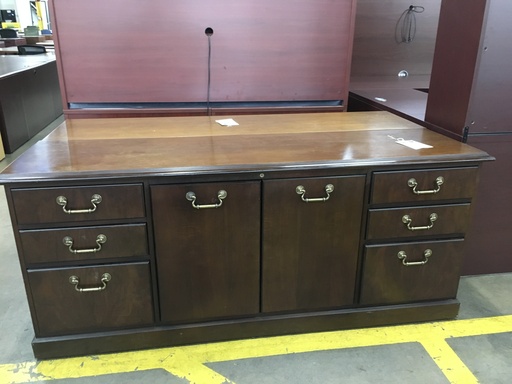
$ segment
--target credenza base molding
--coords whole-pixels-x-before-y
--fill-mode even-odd
[[[174,326],[162,326],[122,331],[90,333],[82,335],[76,335],[33,339],[32,345],[35,357],[39,359],[47,359],[121,352],[154,348],[165,348],[202,343],[214,342],[315,332],[324,332],[362,328],[454,319],[458,313],[460,305],[458,300],[441,300],[443,301],[365,308],[347,309],[296,314],[276,315],[235,320],[229,320]]]

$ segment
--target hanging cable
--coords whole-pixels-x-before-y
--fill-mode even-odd
[[[416,13],[422,13],[426,9],[422,6],[416,6],[412,5],[402,13],[397,23],[395,33],[395,39],[397,43],[410,43],[414,40],[416,32]]]
[[[213,29],[209,27],[205,29],[205,35],[207,36],[208,40],[208,53],[207,74],[207,88],[206,107],[207,115],[211,117],[210,99],[211,77],[211,37],[213,34]]]

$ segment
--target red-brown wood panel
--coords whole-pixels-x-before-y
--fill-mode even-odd
[[[478,51],[487,0],[442,0],[439,22],[426,111],[425,121],[438,126],[462,136],[468,110],[475,69],[478,57]]]
[[[355,0],[303,0],[291,2],[287,0],[222,0],[211,2],[199,0],[153,0],[149,2],[134,0],[93,0],[83,1],[53,0],[53,13],[58,55],[68,102],[205,102],[207,95],[208,60],[208,40],[204,30],[210,26],[214,32],[211,38],[211,101],[336,100],[346,98],[351,52]]]
[[[462,274],[467,275],[499,273],[512,272],[512,258],[509,251],[512,247],[511,226],[512,206],[511,202],[512,190],[512,174],[511,170],[512,162],[512,134],[505,135],[489,135],[469,136],[468,143],[486,151],[496,157],[496,161],[485,163],[482,167],[475,202],[472,220],[468,231],[467,244]]]

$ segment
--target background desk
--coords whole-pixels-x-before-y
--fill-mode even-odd
[[[52,53],[44,55],[22,56],[17,55],[5,56],[0,57],[0,127],[5,153],[11,153],[23,144],[63,113],[55,57]]]
[[[27,42],[25,38],[1,38],[0,41],[4,42],[5,46],[5,47],[16,46],[20,45],[27,44]]]

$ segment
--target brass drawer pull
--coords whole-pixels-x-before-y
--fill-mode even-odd
[[[96,239],[97,248],[83,249],[74,249],[72,248],[74,243],[74,241],[72,237],[68,236],[64,237],[62,241],[63,241],[64,245],[66,245],[71,253],[75,254],[90,253],[94,253],[99,252],[102,248],[102,244],[105,244],[107,240],[106,236],[102,234],[99,234]]]
[[[72,214],[91,213],[96,211],[97,207],[98,204],[101,203],[102,199],[101,195],[97,194],[94,194],[91,198],[91,203],[93,206],[93,208],[83,209],[72,210],[70,209],[66,209],[67,202],[68,202],[66,197],[64,196],[58,196],[56,199],[57,204],[62,206],[63,211],[68,214]]]
[[[80,282],[79,277],[75,276],[74,275],[69,277],[69,282],[73,285],[74,285],[75,290],[82,293],[83,292],[96,292],[105,290],[107,288],[107,284],[111,279],[111,275],[108,273],[104,273],[102,276],[101,281],[102,285],[97,287],[84,288],[80,288],[79,285]]]
[[[397,255],[400,260],[401,260],[403,265],[406,266],[416,266],[423,265],[427,263],[430,256],[432,256],[432,251],[431,249],[427,249],[423,252],[424,258],[422,261],[412,262],[406,262],[407,256],[405,251],[399,251]]]
[[[435,213],[431,213],[429,217],[430,223],[429,225],[425,226],[421,226],[415,227],[411,226],[412,220],[412,219],[409,215],[405,215],[402,217],[402,221],[407,227],[410,231],[421,230],[428,230],[432,228],[434,224],[434,222],[438,219],[438,215]]]
[[[195,193],[190,191],[186,193],[186,198],[187,200],[192,202],[192,207],[196,209],[200,209],[217,208],[221,206],[222,206],[223,201],[227,196],[227,192],[224,190],[219,190],[217,194],[217,199],[218,197],[219,203],[217,204],[197,205],[195,204],[196,198],[196,197]]]
[[[412,178],[408,180],[408,186],[413,189],[412,190],[413,193],[418,195],[429,194],[435,194],[439,192],[441,188],[441,186],[444,182],[444,177],[440,176],[436,178],[435,183],[437,187],[435,188],[437,189],[429,190],[425,190],[419,191],[416,189],[418,185],[418,184],[415,178]]]
[[[330,197],[330,192],[331,194],[334,190],[334,186],[331,184],[327,184],[325,187],[326,197],[318,198],[305,198],[306,190],[304,186],[300,185],[296,187],[296,193],[301,196],[302,201],[309,203],[310,202],[323,202],[327,201]]]

